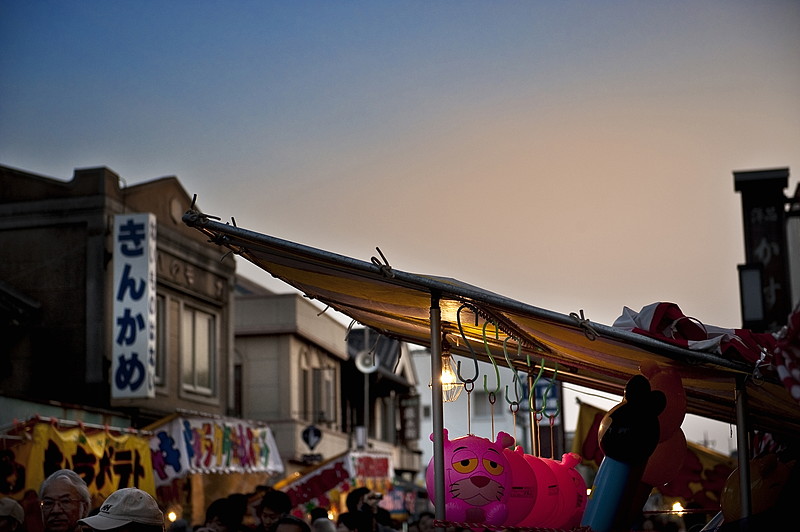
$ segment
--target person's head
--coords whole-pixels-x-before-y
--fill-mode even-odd
[[[346,498],[346,506],[349,512],[365,511],[374,512],[381,497],[380,494],[374,493],[368,488],[364,487],[359,487],[349,492]]]
[[[237,525],[235,516],[232,507],[231,501],[226,498],[215,499],[207,508],[205,514],[204,527],[219,532],[232,531]]]
[[[311,527],[313,532],[336,532],[337,528],[335,524],[327,516],[323,517],[319,517],[311,521]]]
[[[418,525],[420,532],[432,532],[434,528],[434,524],[435,514],[431,512],[425,511],[419,514],[418,521]]]
[[[291,500],[288,494],[270,487],[264,493],[257,509],[257,514],[263,528],[267,529],[282,516],[289,513],[292,507]]]
[[[53,473],[44,480],[40,488],[39,494],[43,524],[45,532],[73,532],[78,526],[78,520],[88,515],[91,505],[91,497],[85,481],[74,471],[67,469],[62,469]]]
[[[313,523],[316,519],[323,518],[328,518],[328,509],[321,507],[314,507],[309,513],[309,522]]]
[[[24,522],[25,516],[22,506],[13,499],[9,497],[0,499],[0,532],[15,532],[20,526]]]
[[[311,532],[311,528],[306,521],[291,515],[286,514],[280,517],[269,526],[269,532]]]
[[[112,493],[101,506],[95,515],[80,519],[79,523],[97,531],[132,532],[164,532],[164,517],[156,501],[146,492],[137,488],[122,488]]]
[[[375,521],[372,515],[364,512],[360,512],[348,512],[340,514],[337,523],[337,532],[373,532],[375,529]]]

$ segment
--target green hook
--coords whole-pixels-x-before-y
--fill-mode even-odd
[[[540,367],[539,371],[532,384],[531,389],[529,392],[529,407],[530,411],[535,413],[537,412],[535,402],[535,391],[536,385],[540,379],[543,373],[544,369],[545,361],[543,357],[540,363]]]
[[[485,321],[483,328],[483,332],[484,344],[487,355],[494,369],[496,377],[496,386],[494,391],[495,395],[500,389],[500,376],[499,369],[489,347],[488,343],[486,340],[486,327],[489,323]],[[484,382],[484,389],[487,394],[490,393],[488,389],[487,380],[488,382],[488,375],[484,375],[483,384]]]
[[[543,417],[545,412],[548,397],[554,386],[556,377],[558,372],[558,364],[556,363],[554,370],[553,375],[550,379],[548,385],[543,394],[542,402],[542,406],[539,412]],[[557,412],[555,415],[560,411],[560,407],[557,400]]]
[[[510,405],[519,404],[520,397],[519,390],[520,389],[518,372],[509,359],[507,348],[507,343],[510,337],[508,335],[503,342],[503,350],[504,356],[509,368],[513,371],[513,379],[516,401],[512,402],[508,400],[509,393],[508,392],[508,384],[505,388],[506,395],[505,399]],[[518,342],[518,357],[521,356],[522,349],[521,342]]]

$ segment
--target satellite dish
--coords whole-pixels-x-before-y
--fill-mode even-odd
[[[379,366],[379,361],[377,355],[374,351],[369,351],[365,350],[358,353],[355,358],[355,364],[358,370],[365,374],[370,374],[376,371]]]

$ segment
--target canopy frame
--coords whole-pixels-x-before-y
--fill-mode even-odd
[[[367,262],[237,227],[235,223],[221,223],[218,218],[199,212],[192,207],[183,217],[184,223],[208,236],[209,241],[249,261],[306,295],[389,337],[431,348],[431,374],[440,373],[443,342],[451,353],[488,361],[489,356],[466,347],[458,338],[481,343],[500,365],[528,373],[530,359],[558,363],[559,380],[622,396],[626,382],[638,371],[639,362],[649,359],[680,374],[687,394],[687,412],[737,425],[739,449],[747,449],[747,431],[751,428],[777,433],[800,433],[800,413],[788,394],[773,375],[762,375],[757,367],[741,359],[728,358],[715,353],[690,350],[643,335],[593,322],[583,317],[583,312],[566,315],[535,307],[450,278],[408,273],[391,267],[382,255]],[[433,379],[432,392],[436,509],[443,509],[443,455],[442,430],[444,416],[440,383]],[[472,321],[462,330],[454,324],[463,308]],[[742,478],[748,478],[748,452],[739,453]],[[742,508],[746,511],[749,507],[749,484],[742,491]],[[485,335],[487,324],[494,335]],[[508,349],[519,353],[508,358]]]

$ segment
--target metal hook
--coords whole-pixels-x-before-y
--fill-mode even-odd
[[[483,332],[484,344],[487,355],[494,369],[496,376],[496,386],[492,393],[496,394],[500,389],[501,386],[500,381],[500,376],[499,369],[489,347],[488,342],[486,342],[486,327],[489,323],[484,321]],[[483,381],[484,389],[487,394],[491,393],[490,392],[487,385],[488,375],[485,374]]]
[[[558,371],[558,365],[556,362],[554,370],[552,377],[549,380],[548,386],[546,388],[543,393],[542,400],[542,404],[541,408],[539,412],[544,416],[547,404],[547,399],[554,386]],[[560,407],[557,400],[557,411],[560,411]]]
[[[540,364],[540,369],[531,386],[531,389],[529,395],[529,408],[531,412],[537,412],[535,402],[535,393],[534,393],[536,385],[540,379],[543,373],[544,369],[545,361],[542,357]]]
[[[554,370],[549,384],[545,392],[543,403],[546,403],[546,399],[553,387],[555,383],[557,377],[558,369],[558,364],[556,361],[555,364]],[[560,414],[560,402],[558,401],[558,397],[556,397],[556,409],[554,413],[550,416],[551,422]]]
[[[477,355],[466,336],[463,329],[460,316],[461,310],[466,307],[472,309],[467,304],[462,304],[459,308],[456,314],[458,328],[461,335],[464,340],[466,345],[470,352],[474,363],[475,376],[466,380],[461,374],[461,361],[457,361],[456,373],[460,381],[464,383],[474,383],[477,379],[479,375],[479,369],[477,359]]]
[[[506,401],[511,405],[515,404],[518,406],[520,399],[520,389],[518,371],[512,364],[509,358],[507,347],[508,339],[512,337],[507,336],[503,342],[503,348],[504,356],[509,368],[512,370],[515,395],[516,399],[514,402],[508,400],[508,384],[505,388],[506,394]],[[518,356],[520,356],[522,348],[520,342],[518,342]]]

